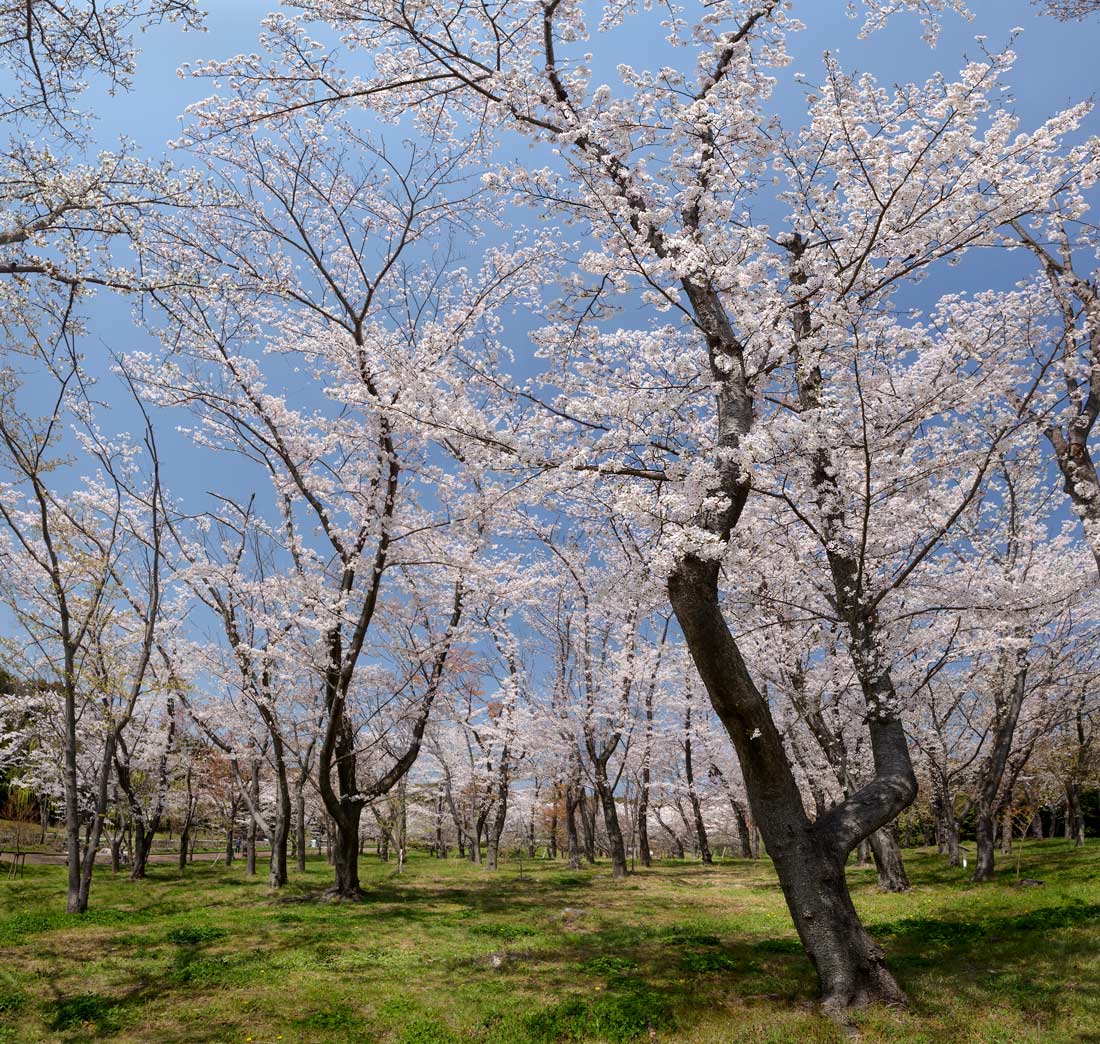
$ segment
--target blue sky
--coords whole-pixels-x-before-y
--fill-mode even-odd
[[[1041,121],[1059,108],[1090,96],[1097,86],[1096,55],[1100,38],[1100,19],[1084,24],[1064,24],[1044,15],[1027,0],[975,0],[972,23],[948,13],[938,46],[932,51],[920,41],[917,15],[898,16],[886,30],[858,40],[859,23],[845,16],[845,0],[800,0],[794,12],[808,27],[790,39],[794,60],[791,72],[803,72],[811,82],[821,78],[823,50],[831,51],[848,71],[868,71],[884,82],[922,80],[939,68],[949,76],[981,51],[974,36],[985,34],[992,49],[1006,42],[1013,25],[1025,29],[1015,47],[1021,57],[1013,81],[1016,108],[1025,127]],[[166,143],[180,133],[183,109],[211,91],[210,82],[177,75],[180,64],[257,50],[260,19],[278,5],[271,0],[211,0],[206,33],[184,33],[171,26],[161,26],[143,35],[134,91],[111,98],[93,89],[87,103],[99,116],[96,147],[109,148],[123,135],[134,140],[150,157],[166,154]],[[195,498],[215,486],[233,485],[239,492],[242,476],[232,476],[230,459],[203,460],[162,421],[161,442],[168,447],[168,481],[174,493],[198,509]],[[131,303],[102,293],[90,306],[89,335],[83,347],[89,358],[104,357],[101,346],[120,353],[150,347],[147,335],[130,323]],[[634,65],[644,66],[652,35],[653,17],[646,15],[627,23],[617,47],[627,44]],[[797,125],[802,108],[801,95],[785,75],[774,102],[789,126]],[[135,424],[124,404],[106,427],[117,429]],[[960,283],[950,289],[965,290],[971,275],[965,266],[952,274]],[[984,258],[980,267],[1015,264],[1012,259]],[[521,326],[514,331],[517,342],[526,340]],[[517,356],[526,355],[521,342],[517,344]],[[598,40],[585,46],[598,51]]]

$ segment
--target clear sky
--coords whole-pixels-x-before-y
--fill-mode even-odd
[[[1061,107],[1091,96],[1098,86],[1097,55],[1100,51],[1100,21],[1065,24],[1043,15],[1027,0],[974,0],[972,23],[948,13],[935,51],[920,42],[916,15],[898,16],[887,29],[859,41],[859,23],[845,16],[846,0],[800,0],[793,12],[807,24],[807,31],[792,36],[793,71],[803,72],[811,82],[820,79],[823,50],[830,50],[847,70],[868,71],[884,82],[920,80],[939,68],[949,76],[981,51],[974,36],[986,34],[990,49],[1002,46],[1014,24],[1025,29],[1015,47],[1021,57],[1014,78],[1015,105],[1025,127],[1037,123]],[[88,105],[99,114],[98,146],[108,148],[122,135],[132,138],[150,156],[164,154],[168,141],[179,133],[182,110],[211,90],[209,82],[177,76],[177,69],[185,62],[256,51],[260,19],[278,6],[273,0],[210,0],[206,33],[183,33],[171,25],[158,28],[144,35],[133,92],[113,98],[92,92]],[[149,346],[145,335],[129,323],[130,303],[103,293],[92,305],[86,353],[94,357],[100,344],[120,353]],[[184,442],[164,430],[161,441],[170,447],[168,481],[175,494],[197,507],[194,497],[215,484],[225,486],[230,461],[199,462]],[[653,23],[651,16],[641,16],[624,29],[634,66],[644,67]],[[797,125],[802,97],[785,77],[776,98],[777,107],[790,126]],[[124,406],[108,426],[115,428],[129,424]],[[967,269],[953,270],[960,291],[967,289]],[[1012,264],[1005,258],[988,258],[982,264]],[[1100,131],[1100,120],[1094,119],[1092,129]],[[516,329],[516,340],[523,340],[523,330]],[[585,46],[598,51],[598,41]]]

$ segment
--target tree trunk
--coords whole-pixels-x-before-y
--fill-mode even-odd
[[[691,723],[691,708],[689,704],[685,716],[685,738],[684,742],[685,776],[688,787],[689,799],[692,809],[699,853],[702,863],[708,865],[712,864],[713,860],[702,814],[701,806],[695,786],[692,757],[692,747],[690,735]]]
[[[877,665],[871,622],[857,619],[850,623],[863,694],[872,712],[868,717],[875,780],[811,824],[806,818],[801,794],[766,700],[755,687],[723,616],[718,591],[718,563],[689,557],[681,562],[668,581],[671,603],[715,710],[736,748],[755,823],[761,830],[798,933],[817,973],[824,1007],[834,1012],[873,1002],[904,1003],[904,995],[887,968],[882,950],[867,936],[854,909],[843,872],[848,853],[861,839],[890,822],[916,796],[916,783],[901,722],[890,711],[895,698],[890,678]]]
[[[486,865],[488,870],[496,870],[498,866],[499,844],[507,820],[509,781],[509,768],[508,761],[510,753],[506,745],[502,753],[493,819],[489,826],[487,841],[487,854]]]
[[[628,870],[625,846],[612,787],[606,775],[606,767],[597,761],[596,770],[596,786],[603,812],[605,829],[607,834],[611,860],[613,878],[624,878],[627,874]]]
[[[255,814],[251,814],[249,821],[246,839],[246,874],[253,877],[256,873],[256,856],[258,828]],[[251,771],[249,787],[251,807],[255,809],[259,808],[259,763],[254,759],[251,765]]]
[[[359,863],[358,814],[355,814],[354,825],[338,823],[333,848],[333,864],[335,875],[335,882],[328,894],[334,898],[350,900],[357,900],[363,897],[359,879]]]
[[[643,769],[636,814],[637,824],[637,835],[639,854],[642,865],[647,868],[652,867],[652,855],[649,838],[648,827],[650,776],[648,760]]]
[[[1081,798],[1080,785],[1076,779],[1072,779],[1066,783],[1067,802],[1066,825],[1066,837],[1073,840],[1075,847],[1082,847],[1085,843],[1085,829]]]
[[[675,858],[682,860],[685,858],[685,851],[681,838],[663,821],[659,809],[656,817],[658,823],[665,831],[668,834],[672,844],[672,852]]]
[[[878,873],[878,886],[881,891],[898,893],[908,891],[911,887],[904,865],[894,826],[890,825],[874,832],[868,840]]]
[[[578,789],[577,810],[579,811],[583,835],[583,843],[585,859],[589,865],[594,865],[596,861],[595,826],[595,814],[591,804],[588,800],[586,790],[582,787]]]
[[[739,803],[731,802],[734,813],[738,837],[741,858],[759,858],[753,854],[753,841],[744,812]]]
[[[580,867],[580,849],[576,818],[577,793],[573,786],[567,786],[565,795],[566,830],[568,855],[568,868],[577,871]]]
[[[976,800],[976,862],[972,880],[977,883],[991,881],[994,871],[996,798],[1002,782],[1016,727],[1026,690],[1027,662],[1023,652],[1017,652],[1014,670],[1005,664],[1003,670],[1004,686],[995,692],[997,704],[992,734],[991,748],[980,769]]]
[[[296,837],[296,868],[298,872],[305,872],[306,866],[306,840],[304,784],[304,779],[297,788],[296,793],[295,825]]]
[[[135,841],[133,862],[130,875],[130,881],[140,880],[146,878],[147,861],[152,848],[156,830],[159,824],[155,824],[150,828],[146,828],[139,819],[135,825]]]
[[[280,888],[286,885],[288,878],[288,844],[292,820],[290,791],[286,767],[283,741],[275,723],[271,721],[269,725],[272,742],[272,761],[275,769],[276,795],[276,806],[272,834],[270,838],[271,850],[269,868],[269,888]]]

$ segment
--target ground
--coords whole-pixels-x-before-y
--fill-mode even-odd
[[[0,1043],[84,1040],[140,1042],[373,1042],[377,1044],[533,1044],[652,1041],[668,1044],[807,1044],[850,1040],[936,1044],[1083,1044],[1100,1041],[1100,842],[1075,852],[1066,841],[1027,842],[1019,862],[1004,859],[996,883],[976,887],[927,849],[906,853],[914,890],[903,897],[878,893],[871,870],[849,869],[857,905],[911,999],[909,1011],[864,1011],[847,1030],[815,1013],[813,971],[799,947],[768,862],[728,861],[712,867],[669,861],[616,884],[605,865],[575,873],[542,861],[510,861],[495,874],[462,862],[415,856],[402,876],[370,856],[361,861],[367,899],[354,905],[318,901],[331,871],[318,860],[278,895],[236,865],[155,866],[140,884],[98,872],[87,917],[65,916],[63,869],[28,865],[24,879],[11,881],[0,873]],[[1017,886],[1017,873],[1045,883]]]

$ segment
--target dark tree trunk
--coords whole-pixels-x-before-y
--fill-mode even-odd
[[[732,803],[737,831],[741,858],[759,858],[753,852],[753,841],[744,812],[739,803]]]
[[[227,866],[233,863],[235,854],[234,850],[235,836],[234,826],[231,823],[227,830],[226,835],[225,861]]]
[[[295,844],[296,868],[298,872],[304,872],[306,868],[306,841],[304,780],[299,783],[296,790],[295,801],[295,832],[296,840]]]
[[[688,787],[689,799],[692,809],[698,848],[701,861],[709,866],[713,861],[703,818],[701,806],[695,786],[692,755],[691,731],[691,708],[689,704],[685,713],[685,738],[684,742],[685,776]]]
[[[683,860],[685,857],[685,850],[681,839],[662,819],[658,810],[657,819],[658,823],[668,835],[672,845],[672,853],[676,859]]]
[[[652,866],[652,854],[649,841],[648,826],[650,775],[648,761],[643,769],[636,814],[639,857],[643,866],[648,868]]]
[[[253,877],[256,873],[256,857],[258,829],[256,815],[251,814],[246,837],[246,874]],[[260,783],[258,762],[254,759],[252,762],[249,788],[250,804],[252,809],[259,809],[259,793]]]
[[[573,786],[566,787],[565,800],[567,847],[568,851],[568,868],[575,870],[580,869],[580,849],[576,818],[577,807],[577,793]]]
[[[577,807],[580,817],[583,834],[583,843],[585,860],[591,865],[596,863],[596,839],[594,803],[589,801],[585,790],[582,786],[578,791]]]
[[[502,755],[493,818],[490,824],[487,839],[486,867],[490,870],[497,870],[498,864],[500,839],[503,833],[507,818],[509,786],[509,749],[505,745]]]
[[[1081,799],[1080,783],[1076,779],[1070,779],[1066,785],[1066,837],[1073,840],[1075,847],[1082,847],[1085,843],[1085,827]]]
[[[329,894],[338,899],[358,900],[363,896],[359,879],[359,856],[358,815],[355,815],[355,829],[344,829],[338,822],[333,851],[333,864],[335,875],[334,884]]]
[[[130,880],[135,881],[145,879],[148,859],[159,823],[155,823],[147,829],[139,820],[135,825],[135,836],[133,860],[130,876]]]
[[[977,883],[991,880],[994,872],[996,800],[1004,775],[1026,689],[1027,663],[1024,653],[1019,652],[1013,668],[1006,663],[1003,670],[1004,685],[996,694],[996,713],[992,731],[991,748],[980,768],[976,799],[976,862],[972,880]]]
[[[613,790],[606,774],[606,768],[602,763],[596,763],[596,786],[603,813],[605,830],[607,835],[612,867],[613,878],[624,878],[627,874],[628,870],[625,846]]]
[[[881,891],[898,893],[908,891],[911,887],[905,868],[894,827],[890,825],[873,833],[868,840],[878,873],[878,886]]]
[[[271,850],[269,868],[269,888],[280,888],[286,885],[288,878],[288,844],[292,821],[291,798],[285,759],[283,742],[276,723],[272,719],[269,723],[272,745],[272,760],[275,771],[276,793],[276,806],[271,839]]]
[[[916,784],[901,723],[889,711],[896,698],[889,677],[876,666],[871,622],[858,617],[849,622],[861,684],[871,712],[868,719],[876,779],[812,824],[807,820],[799,789],[766,701],[755,687],[723,616],[718,594],[718,564],[687,558],[670,577],[668,593],[690,651],[715,708],[737,751],[754,819],[761,830],[797,931],[818,975],[824,1007],[838,1011],[872,1002],[904,1003],[904,995],[887,968],[883,952],[864,931],[852,903],[843,871],[849,851],[863,838],[890,821],[915,798]]]

